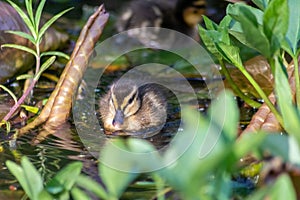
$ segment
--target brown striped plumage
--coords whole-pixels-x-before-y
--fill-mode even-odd
[[[113,84],[107,94],[100,99],[100,108],[99,110],[101,119],[105,130],[107,134],[130,135],[145,137],[158,133],[164,125],[166,121],[166,110],[167,104],[162,90],[158,84],[147,84],[139,86],[129,80],[122,80]]]

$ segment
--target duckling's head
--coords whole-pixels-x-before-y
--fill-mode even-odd
[[[183,21],[189,26],[191,27],[195,27],[196,25],[202,21],[202,15],[206,14],[205,13],[206,7],[206,0],[178,0],[178,2],[176,6],[176,11],[178,16],[182,17]]]
[[[111,90],[111,94],[110,98],[109,103],[110,112],[114,114],[114,117],[112,121],[112,125],[117,129],[121,129],[124,123],[124,120],[128,117],[135,114],[139,109],[141,105],[141,101],[139,97],[138,87],[134,84],[123,84],[119,82],[113,84],[110,90]]]

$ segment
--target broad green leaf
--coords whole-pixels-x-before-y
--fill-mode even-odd
[[[31,21],[30,19],[22,9],[16,4],[10,0],[7,0],[12,7],[16,10],[29,29],[32,35],[35,39],[36,41],[37,37],[36,33],[34,27],[34,26]]]
[[[274,200],[283,200],[281,199],[295,200],[297,199],[296,194],[293,183],[288,175],[289,174],[284,174],[277,178],[277,179],[275,183],[272,187],[269,194],[266,196],[269,196],[269,199]]]
[[[89,191],[96,195],[100,198],[103,199],[108,199],[107,193],[106,192],[102,185],[98,183],[89,177],[84,175],[79,175],[76,181],[76,184],[81,187],[84,188]]]
[[[219,32],[212,30],[205,30],[202,26],[198,26],[199,30],[199,34],[202,40],[206,47],[218,60],[222,59],[222,57],[218,51],[215,44],[215,41],[217,37],[221,37],[221,34]]]
[[[51,57],[44,62],[41,67],[38,73],[35,75],[34,79],[37,80],[40,78],[41,74],[53,64],[56,58],[56,56],[53,56]]]
[[[90,198],[85,192],[80,189],[76,187],[73,187],[71,191],[72,199],[77,200],[90,200]]]
[[[218,95],[218,98],[214,100],[210,107],[209,112],[208,110],[211,119],[214,125],[216,125],[222,129],[222,132],[224,136],[229,143],[233,143],[236,140],[237,136],[237,131],[239,116],[238,108],[234,99],[234,96],[228,91],[224,91]]]
[[[38,198],[40,200],[53,200],[53,198],[45,189],[43,190],[39,193]]]
[[[264,32],[268,39],[269,40],[271,55],[272,57],[281,47],[281,45],[285,37],[286,33],[288,29],[288,22],[289,18],[288,13],[288,5],[287,0],[272,0],[266,9],[264,15],[263,20],[263,24]]]
[[[57,56],[62,57],[68,60],[70,59],[70,56],[62,52],[54,51],[47,51],[49,52],[45,52],[41,53],[41,57],[46,56]]]
[[[35,19],[35,23],[36,27],[35,28],[36,32],[38,32],[40,21],[42,13],[42,11],[44,7],[46,0],[41,0],[36,11],[35,17],[34,21]]]
[[[267,134],[265,139],[261,148],[264,152],[269,152],[274,156],[280,156],[283,160],[285,162],[291,163],[300,166],[300,153],[299,146],[297,142],[293,136],[282,135],[278,134]]]
[[[250,17],[252,18],[251,21],[255,22],[260,25],[264,24],[263,23],[263,18],[264,12],[256,8],[246,5],[243,3],[237,3],[233,4],[230,4],[227,6],[226,13],[232,17],[235,20],[239,22],[241,22],[240,19],[241,14],[244,14],[240,11],[244,11],[247,10],[247,13],[251,13]]]
[[[219,52],[227,62],[228,62],[239,68],[241,70],[240,68],[243,66],[241,58],[240,59],[239,48],[237,47],[232,45],[228,45],[223,43],[217,43],[216,45]]]
[[[262,25],[263,16],[263,12],[259,10],[252,7],[240,4],[236,4],[232,5],[228,5],[227,12],[234,20],[238,21],[239,25],[234,25],[237,27],[241,26],[242,30],[242,33],[238,34],[234,34],[234,35],[239,36],[244,35],[244,38],[240,41],[242,42],[247,46],[253,48],[258,51],[266,57],[269,58],[271,55],[269,42],[263,31]],[[236,38],[239,39],[241,38]]]
[[[289,25],[288,30],[286,36],[287,48],[291,50],[294,55],[297,55],[297,50],[300,38],[300,14],[299,10],[300,6],[300,1],[298,0],[288,0],[289,12]]]
[[[15,163],[9,160],[7,162],[6,160],[6,165],[9,170],[16,178],[22,187],[23,189],[29,197],[33,199],[33,194],[31,192],[29,183],[25,176],[23,168]]]
[[[209,30],[217,30],[218,26],[217,24],[204,15],[203,18],[203,20],[205,24],[206,29]]]
[[[283,118],[284,128],[289,134],[294,135],[296,139],[297,137],[298,144],[300,144],[300,122],[299,124],[300,119],[299,115],[295,106],[293,105],[291,89],[288,80],[287,75],[284,70],[285,70],[285,67],[281,60],[280,61],[277,57],[275,60],[275,90],[277,97],[277,102],[279,106],[279,108]]]
[[[37,107],[25,105],[21,105],[21,107],[25,108],[25,110],[35,114],[37,114],[39,110],[39,108]]]
[[[5,32],[9,33],[14,34],[26,39],[28,39],[31,43],[35,44],[35,42],[34,38],[30,35],[24,32],[18,31],[13,31],[9,30]]]
[[[50,182],[55,181],[59,182],[60,184],[64,186],[65,190],[70,191],[72,187],[73,187],[76,181],[80,174],[82,167],[82,163],[78,162],[75,162],[68,165],[58,172]]]
[[[282,174],[277,178],[275,183],[272,185],[268,185],[259,189],[249,196],[246,200],[260,200],[264,199],[275,200],[280,200],[285,199],[292,200],[296,200],[296,194],[291,180],[287,174]]]
[[[35,199],[38,200],[38,196],[39,194],[43,189],[43,181],[41,176],[37,170],[29,160],[27,157],[23,156],[21,159],[21,165],[23,169],[26,181],[28,182],[30,193],[34,196],[30,197],[35,200]]]
[[[269,0],[252,0],[252,2],[256,5],[262,10],[263,10],[267,7]]]
[[[37,55],[35,51],[27,47],[21,45],[11,44],[4,44],[0,46],[3,47],[1,48],[6,47],[13,48],[21,50],[32,54],[37,57]]]
[[[38,41],[39,39],[38,43],[40,43],[43,36],[48,28],[59,18],[64,14],[69,11],[73,9],[74,8],[70,8],[68,9],[67,9],[59,13],[54,16],[43,25],[39,32]]]
[[[109,142],[104,148],[101,153],[100,157],[102,163],[98,165],[99,173],[103,181],[104,185],[106,186],[108,195],[112,197],[116,198],[120,197],[123,192],[128,186],[138,175],[139,167],[139,162],[142,162],[135,157],[134,158],[135,153],[130,151],[127,145],[126,147],[125,140],[118,139]]]

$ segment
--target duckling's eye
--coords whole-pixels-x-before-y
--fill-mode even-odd
[[[134,95],[128,100],[128,104],[132,104],[135,98],[135,95]]]

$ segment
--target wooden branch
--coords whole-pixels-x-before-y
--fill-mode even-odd
[[[32,122],[26,126],[20,129],[18,134],[21,135],[38,126],[44,124],[44,129],[50,134],[61,127],[67,120],[70,114],[71,109],[72,105],[72,99],[76,93],[79,85],[87,67],[88,61],[96,42],[97,42],[108,20],[109,14],[105,10],[103,5],[101,5],[90,18],[82,30],[78,39],[75,47],[70,59],[65,68],[55,89],[52,93],[47,103],[43,109],[38,117]]]

